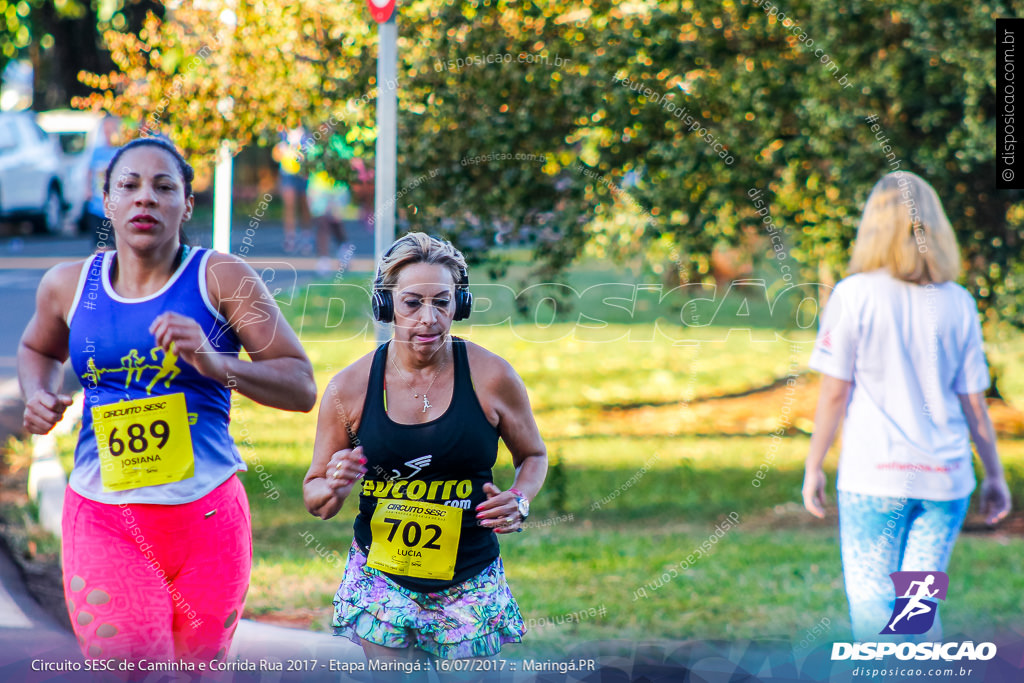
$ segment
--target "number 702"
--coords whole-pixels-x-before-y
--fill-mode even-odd
[[[441,535],[442,531],[438,525],[432,524],[428,524],[422,528],[418,522],[411,520],[405,523],[401,533],[402,540],[407,547],[414,547],[418,545],[423,535],[424,530],[433,534],[432,536],[422,547],[426,549],[434,549],[439,550],[442,548],[436,542]],[[393,541],[400,527],[402,527],[402,520],[398,518],[384,518],[383,522],[392,526],[387,538],[389,542]]]

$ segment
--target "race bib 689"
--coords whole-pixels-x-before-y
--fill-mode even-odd
[[[194,476],[194,457],[185,398],[183,393],[166,395],[92,407],[93,423],[100,461],[103,487],[105,491],[119,491],[180,481]]]

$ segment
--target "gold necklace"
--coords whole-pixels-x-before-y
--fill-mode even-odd
[[[427,410],[433,407],[430,403],[427,395],[438,377],[443,370],[447,362],[447,356],[445,356],[438,370],[435,374],[427,388],[423,393],[422,398],[423,404],[422,413],[426,413]],[[412,392],[414,398],[420,398],[420,396],[416,391],[412,384],[404,375],[395,360],[394,356],[391,356],[392,363],[400,377],[409,387]]]

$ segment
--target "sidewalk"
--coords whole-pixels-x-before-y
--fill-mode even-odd
[[[0,540],[0,680],[44,680],[31,672],[31,659],[63,660],[73,657],[81,661],[78,645],[73,635],[42,609],[29,592],[20,568],[16,564],[6,543]],[[0,442],[5,442],[9,436],[20,431],[23,407],[16,379],[0,383]]]

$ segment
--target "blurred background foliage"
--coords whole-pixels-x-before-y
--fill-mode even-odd
[[[545,2],[412,0],[399,3],[399,189],[396,204],[403,226],[443,233],[482,260],[499,244],[524,243],[534,247],[538,272],[557,273],[583,253],[637,263],[670,283],[733,280],[775,256],[749,195],[759,189],[786,241],[781,261],[800,267],[799,280],[830,283],[843,276],[860,209],[874,181],[895,167],[919,173],[935,186],[959,235],[966,267],[963,283],[979,298],[989,327],[1021,326],[1024,291],[1022,192],[995,190],[995,19],[1022,14],[1022,2],[795,0],[774,6],[760,0],[554,0]],[[377,31],[362,0],[315,0],[297,4],[274,0],[206,0],[163,5],[127,0],[0,0],[0,16],[8,22],[0,59],[29,53],[52,78],[42,90],[82,107],[104,108],[173,138],[199,166],[210,164],[221,139],[235,146],[274,143],[280,131],[303,123],[323,144],[307,157],[310,166],[353,180],[352,155],[373,163]],[[68,27],[90,25],[75,38]]]

